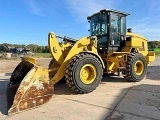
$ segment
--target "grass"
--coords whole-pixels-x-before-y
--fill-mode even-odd
[[[37,54],[33,55],[33,57],[42,58],[50,58],[51,56],[51,54],[49,53],[35,53]]]
[[[160,48],[155,48],[154,51],[156,56],[160,56]]]
[[[155,48],[154,51],[156,52],[160,52],[160,48]]]

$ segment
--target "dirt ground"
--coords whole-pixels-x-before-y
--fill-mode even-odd
[[[12,72],[17,65],[21,60],[19,59],[15,60],[0,60],[0,73],[8,72]],[[46,67],[47,68],[49,63],[51,59],[52,58],[36,58],[36,60],[37,64],[43,67]]]
[[[160,57],[157,57],[153,63],[148,66],[148,71],[145,79],[140,82],[134,83],[130,82],[126,82],[123,77],[115,76],[110,77],[106,76],[103,76],[103,80],[96,90],[91,93],[87,94],[77,94],[68,88],[67,84],[55,84],[55,94],[51,100],[46,104],[34,109],[30,110],[11,116],[7,116],[6,99],[6,87],[8,83],[11,74],[14,69],[21,60],[0,60],[0,120],[45,120],[43,119],[50,120],[160,120]],[[40,66],[47,67],[50,60],[49,58],[37,58],[37,62]]]

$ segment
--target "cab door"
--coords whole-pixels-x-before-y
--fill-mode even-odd
[[[126,32],[126,16],[122,14],[115,13],[111,13],[110,16],[110,29],[109,44],[109,52],[114,52],[119,51],[117,50],[121,48],[122,39],[121,41],[121,36],[125,36]]]
[[[111,13],[110,22],[110,41],[111,39],[110,44],[111,46],[115,46],[116,47],[117,45],[117,48],[120,44],[120,24],[118,23],[120,23],[118,14],[114,13]]]

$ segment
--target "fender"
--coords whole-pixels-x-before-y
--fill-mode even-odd
[[[89,53],[97,57],[100,61],[102,65],[103,69],[105,69],[105,67],[104,63],[102,59],[97,53],[90,51],[86,51],[81,53]]]

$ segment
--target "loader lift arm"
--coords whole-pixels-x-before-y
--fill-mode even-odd
[[[70,46],[71,48],[64,59],[63,55],[64,57],[62,50],[62,49],[59,45],[57,41],[59,40],[56,39],[56,35],[52,32],[53,33],[50,33],[48,38],[50,49],[52,51],[50,51],[53,56],[55,61],[60,64],[59,69],[58,67],[58,71],[56,71],[56,75],[55,73],[54,77],[52,73],[53,78],[51,80],[52,84],[54,84],[58,82],[60,80],[65,76],[65,70],[70,60],[76,55],[82,52],[88,52],[94,55],[99,59],[102,64],[103,68],[104,66],[104,64],[101,58],[98,54],[96,46],[98,45],[94,45],[98,42],[92,43],[93,41],[97,41],[96,37],[95,39],[94,39],[90,37],[84,37],[80,39],[76,42],[75,43],[72,47]],[[57,48],[57,51],[54,50],[55,47]],[[50,71],[53,71],[51,68]],[[73,39],[72,42],[73,44]],[[53,44],[54,43],[55,43],[57,44]],[[63,38],[62,36],[61,38]],[[58,45],[56,46],[54,45]],[[54,67],[53,68],[54,70]]]

